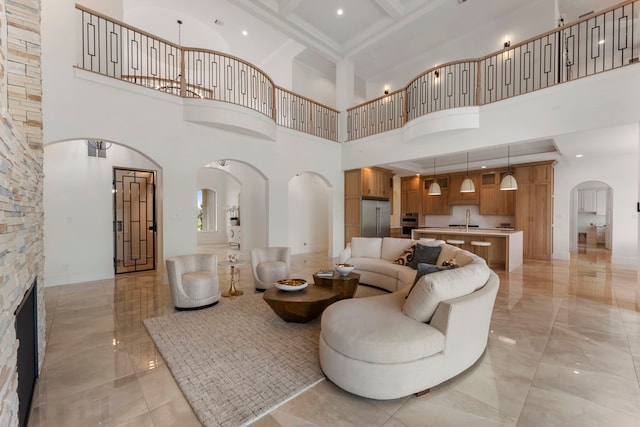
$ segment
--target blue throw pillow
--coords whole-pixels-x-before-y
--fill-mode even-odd
[[[414,256],[407,265],[413,269],[417,269],[419,263],[425,263],[435,265],[442,249],[441,246],[428,246],[417,243],[415,249]]]
[[[433,273],[445,270],[456,268],[458,267],[457,264],[453,264],[440,266],[427,263],[419,263],[417,269],[417,273],[413,284],[410,290],[407,294],[407,296],[409,295],[415,286],[422,276]]]

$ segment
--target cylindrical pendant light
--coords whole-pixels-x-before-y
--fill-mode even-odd
[[[510,148],[508,145],[508,167],[507,172],[503,178],[502,178],[500,186],[500,190],[507,191],[517,190],[518,188],[517,182],[514,175],[511,173],[510,166]]]
[[[432,184],[429,186],[428,195],[441,195],[441,189],[437,181],[436,174],[436,160],[434,156],[434,175]]]
[[[465,179],[462,181],[460,192],[463,193],[471,193],[475,192],[475,185],[473,181],[469,178],[468,173],[469,168],[468,170],[469,155],[467,151],[466,173]]]

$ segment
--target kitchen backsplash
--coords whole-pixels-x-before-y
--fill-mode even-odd
[[[480,215],[478,205],[462,206],[452,206],[451,215],[427,215],[423,217],[420,226],[429,227],[447,227],[451,224],[465,224],[466,209],[470,210],[470,224],[477,225],[481,228],[495,228],[503,224],[511,224],[512,228],[515,224],[515,220],[514,216],[486,215]]]

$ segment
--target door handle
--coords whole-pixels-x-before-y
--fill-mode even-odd
[[[150,231],[155,231],[153,232],[157,231],[156,225],[155,224],[153,225],[148,227],[149,232]]]

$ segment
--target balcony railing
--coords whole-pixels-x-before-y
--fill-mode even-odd
[[[348,139],[352,140],[395,129],[403,126],[409,121],[433,112],[467,106],[484,105],[607,71],[638,62],[638,51],[640,44],[640,35],[635,29],[635,18],[640,0],[627,1],[569,25],[563,26],[479,59],[458,61],[432,68],[419,76],[401,90],[348,109]],[[397,109],[402,104],[402,110]]]
[[[338,111],[276,86],[263,71],[249,63],[233,56],[209,50],[182,47],[110,18],[76,4],[81,14],[82,36],[82,58],[79,68],[185,98],[200,98],[233,103],[259,112],[274,120],[276,124],[337,142],[337,131]]]
[[[417,77],[404,88],[351,108],[347,110],[347,138],[353,140],[403,127],[407,122],[430,113],[459,107],[484,105],[638,62],[640,35],[635,29],[635,17],[640,0],[630,0],[593,15],[478,59],[456,61],[429,69]],[[258,68],[238,58],[214,51],[181,47],[76,4],[82,15],[82,59],[80,68],[182,97],[195,97],[233,103],[259,112],[274,120],[278,125],[324,138],[337,141],[338,111],[276,86],[268,76]]]

